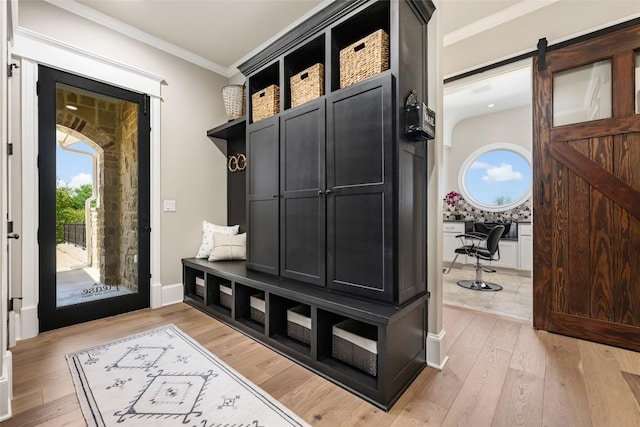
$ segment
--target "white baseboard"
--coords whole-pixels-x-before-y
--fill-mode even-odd
[[[167,285],[162,286],[161,306],[165,306],[181,302],[184,300],[183,283],[176,283],[175,284]]]
[[[150,308],[153,309],[162,307],[162,283],[152,283],[150,286]]]
[[[427,333],[427,365],[436,369],[442,370],[448,361],[448,357],[446,354],[446,332],[444,329],[438,334]]]
[[[12,349],[16,344],[16,336],[19,336],[18,331],[19,319],[19,315],[14,311],[8,311],[8,326],[7,347]]]
[[[37,306],[29,306],[27,307],[23,306],[20,311],[20,315],[16,316],[17,324],[16,339],[21,340],[36,337],[39,333],[39,323]]]
[[[3,361],[2,376],[0,376],[0,423],[12,417],[11,407],[12,391],[12,354],[10,351],[6,351],[3,357]]]

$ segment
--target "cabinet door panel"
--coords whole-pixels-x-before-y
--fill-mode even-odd
[[[324,191],[325,185],[325,102],[323,98],[289,111],[281,115],[281,166],[281,241],[280,268],[282,276],[321,286],[325,286],[326,228],[326,221]]]
[[[278,172],[279,164],[279,132],[278,117],[272,117],[250,125],[247,129],[247,236],[247,267],[256,270],[273,274],[279,274],[279,176]]]
[[[247,266],[253,269],[269,273],[277,274],[278,270],[278,205],[277,200],[265,199],[267,200],[250,200],[248,205]]]
[[[249,182],[247,191],[249,195],[272,195],[278,193],[278,125],[277,118],[270,118],[249,126],[247,147],[248,155]]]
[[[345,186],[384,182],[385,151],[384,92],[385,86],[376,85],[360,93],[355,93],[335,101],[332,106],[333,122],[333,139],[335,143],[333,149],[332,186]]]
[[[518,266],[518,245],[516,241],[500,240],[499,244],[499,248],[500,258],[498,261],[492,261],[490,264],[493,266],[509,268],[516,269]],[[472,260],[475,262],[475,259]]]
[[[397,298],[394,294],[393,229],[394,220],[393,197],[393,140],[392,113],[394,109],[393,94],[393,83],[391,74],[386,74],[331,94],[327,101],[327,187],[330,192],[327,196],[327,287],[356,295],[392,302]]]
[[[281,156],[282,168],[282,188],[284,192],[307,190],[320,190],[324,181],[325,119],[324,99],[308,104],[305,108],[292,111],[282,115]]]
[[[519,237],[519,269],[522,270],[531,271],[532,267],[532,260],[533,256],[532,245],[532,235],[524,235]]]
[[[330,205],[329,216],[333,217],[334,246],[330,256],[333,263],[333,286],[343,290],[355,289],[366,289],[370,292],[384,292],[385,243],[384,228],[384,193],[336,195]]]
[[[281,275],[314,284],[324,286],[324,248],[324,217],[321,213],[324,209],[324,200],[317,196],[307,197],[299,197],[284,199],[282,203],[282,218]],[[320,234],[323,241],[319,242]]]

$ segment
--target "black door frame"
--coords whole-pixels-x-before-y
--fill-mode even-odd
[[[39,150],[38,161],[39,175],[38,179],[39,225],[38,233],[39,255],[39,302],[38,306],[39,330],[44,331],[144,308],[150,306],[150,129],[149,96],[124,89],[44,66],[38,65],[38,144]],[[52,256],[56,250],[55,213],[56,159],[56,83],[60,83],[131,102],[138,105],[138,292],[136,293],[73,305],[57,307],[56,298],[56,255]]]

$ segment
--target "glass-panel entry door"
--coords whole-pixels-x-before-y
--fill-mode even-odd
[[[39,270],[40,288],[39,309],[40,331],[47,330],[149,306],[149,135],[148,96],[142,95],[40,65],[39,70],[39,251]]]

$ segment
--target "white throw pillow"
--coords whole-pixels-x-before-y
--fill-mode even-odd
[[[234,235],[229,235],[214,233],[214,245],[212,250],[208,259],[210,261],[237,260],[246,260],[246,233]]]
[[[230,235],[236,235],[239,230],[239,225],[229,226],[220,226],[203,220],[203,230],[201,246],[200,247],[195,258],[208,258],[210,254],[213,247],[213,234],[216,233]]]

